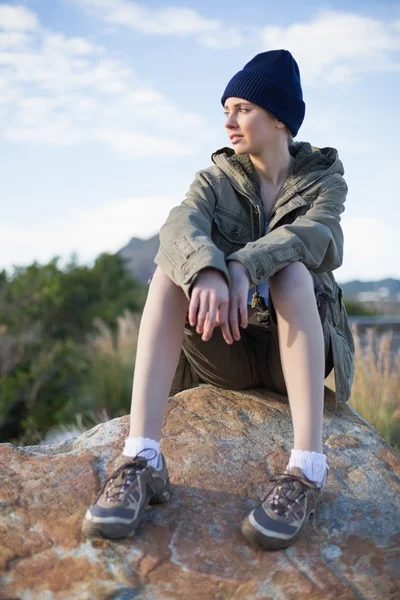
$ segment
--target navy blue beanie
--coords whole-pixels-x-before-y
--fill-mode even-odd
[[[227,98],[232,97],[238,97],[258,105],[269,111],[277,118],[288,126],[294,138],[296,136],[305,116],[305,104],[303,100],[299,69],[296,61],[288,50],[280,49],[268,51],[258,54],[251,60],[229,81],[221,100],[223,107]]]

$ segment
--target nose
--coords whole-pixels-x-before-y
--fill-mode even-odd
[[[233,116],[233,113],[230,113],[226,118],[225,127],[228,129],[234,128],[233,129],[237,128],[236,117]]]

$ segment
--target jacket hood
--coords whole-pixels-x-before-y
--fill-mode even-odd
[[[338,158],[338,151],[332,147],[319,148],[307,142],[292,142],[289,146],[289,152],[295,158],[282,189],[288,190],[290,188],[291,192],[297,193],[325,175],[336,173],[344,176],[344,169],[342,161]],[[236,186],[242,188],[245,193],[255,193],[260,196],[260,179],[248,154],[237,155],[233,148],[225,147],[213,152],[211,159]]]

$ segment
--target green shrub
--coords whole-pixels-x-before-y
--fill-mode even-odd
[[[95,324],[100,322],[114,334],[117,327],[118,318],[124,311],[141,312],[145,302],[146,288],[138,284],[125,269],[122,258],[117,255],[101,254],[92,267],[78,266],[73,260],[62,270],[58,265],[58,258],[43,266],[35,263],[27,267],[16,268],[11,276],[7,276],[3,270],[0,274],[0,441],[26,444],[35,443],[47,429],[62,422],[65,416],[78,413],[84,382],[91,378],[95,368],[101,368],[101,364],[93,365],[93,359],[86,351],[87,336],[95,330]],[[104,364],[102,369],[120,369],[116,362],[113,366]],[[95,402],[93,393],[86,404],[93,406]],[[124,374],[130,368],[125,365]]]
[[[373,316],[381,314],[381,313],[377,308],[373,308],[367,307],[361,303],[356,301],[350,300],[345,300],[345,305],[348,316]]]

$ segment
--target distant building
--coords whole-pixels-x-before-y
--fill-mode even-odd
[[[359,292],[357,295],[357,300],[361,302],[379,302],[387,300],[390,298],[390,289],[386,287],[381,287],[376,290],[372,291]]]

